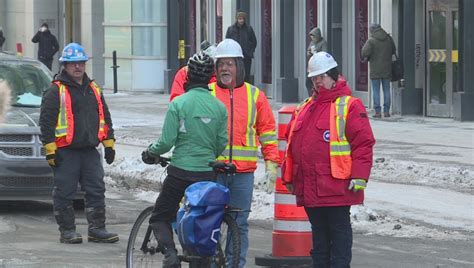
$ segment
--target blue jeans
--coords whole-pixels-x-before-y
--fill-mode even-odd
[[[229,206],[246,211],[250,211],[253,193],[254,173],[237,173],[237,174],[228,176],[220,173],[216,181],[230,189],[230,201]],[[240,212],[235,214],[235,218],[240,230],[241,248],[239,267],[244,267],[246,263],[246,257],[249,245],[248,232],[248,222],[249,212]],[[230,255],[230,249],[227,252],[229,258],[228,263],[234,257]]]
[[[374,107],[376,113],[380,113],[381,112],[380,99],[380,84],[382,83],[383,92],[384,98],[383,110],[386,114],[390,112],[391,101],[390,88],[390,79],[371,79],[373,97]]]
[[[313,263],[313,268],[349,268],[352,257],[352,245],[353,241],[352,234],[352,230],[350,220],[350,206],[342,206],[338,207],[304,207],[310,221],[312,230],[313,249],[311,251]]]

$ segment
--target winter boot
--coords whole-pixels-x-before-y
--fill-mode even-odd
[[[106,230],[105,225],[105,219],[106,221],[105,212],[105,208],[101,207],[102,208],[86,208],[86,215],[88,223],[88,242],[113,243],[119,241],[119,236],[115,233],[110,233]]]
[[[163,263],[163,268],[179,268],[181,267],[179,258],[177,254],[177,250],[174,248],[165,248],[164,251],[165,258],[164,259],[162,265]]]
[[[73,244],[82,243],[82,238],[80,234],[76,232],[76,230],[74,210],[72,206],[68,206],[67,208],[60,210],[54,212],[55,217],[58,225],[59,225],[60,237],[60,243]]]

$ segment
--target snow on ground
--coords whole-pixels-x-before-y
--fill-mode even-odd
[[[462,167],[457,165],[444,166],[440,166],[439,163],[418,163],[411,161],[396,160],[388,158],[384,158],[380,157],[375,159],[371,174],[371,179],[376,179],[382,181],[386,181],[401,184],[410,184],[446,188],[464,192],[472,192],[474,188],[474,171],[466,167]]]
[[[456,231],[436,224],[441,220],[425,223],[419,220],[408,220],[417,218],[403,213],[397,216],[389,215],[387,211],[378,209],[388,204],[377,206],[377,212],[366,206],[353,206],[351,210],[351,216],[354,232],[363,233],[369,235],[379,235],[399,237],[419,237],[443,240],[450,239],[470,239],[467,235]],[[383,163],[375,163],[373,170],[374,181],[384,180],[399,183],[438,186],[446,187],[446,183],[458,189],[465,188],[472,189],[473,183],[472,170],[462,168],[425,165],[415,163],[386,159]],[[139,157],[134,158],[120,158],[110,166],[106,166],[107,176],[106,181],[109,186],[123,188],[134,193],[135,197],[139,200],[143,200],[153,204],[158,196],[161,184],[167,174],[162,166],[152,166],[142,163]],[[259,167],[256,172],[254,196],[251,210],[250,219],[273,221],[273,206],[274,196],[265,192],[264,187],[263,164],[259,162]],[[431,200],[436,200],[437,196],[429,196],[422,201],[427,207],[435,205]],[[374,196],[385,195],[372,188]],[[387,206],[395,208],[395,204]],[[420,213],[420,218],[425,217]],[[369,181],[368,187],[372,187]],[[377,183],[373,183],[374,188]]]

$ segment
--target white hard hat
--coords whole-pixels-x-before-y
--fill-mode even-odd
[[[313,55],[310,59],[308,65],[308,77],[310,78],[318,75],[323,74],[332,69],[338,66],[337,62],[334,60],[333,56],[326,52],[318,52]]]
[[[224,58],[232,58],[237,57],[244,58],[241,47],[235,40],[231,39],[224,39],[224,40],[220,42],[217,46],[215,55],[214,56],[215,59]]]

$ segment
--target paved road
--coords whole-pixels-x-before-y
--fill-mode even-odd
[[[116,244],[105,244],[85,243],[77,245],[65,245],[59,243],[57,227],[52,214],[52,207],[50,203],[26,201],[16,202],[0,202],[0,268],[36,267],[124,267],[127,239],[135,218],[143,208],[150,204],[136,200],[126,192],[120,192],[109,188],[107,196],[107,204],[108,230],[120,233],[120,242]],[[474,267],[474,257],[472,253],[474,241],[442,241],[426,239],[398,238],[354,233],[353,267]],[[255,267],[254,260],[255,255],[262,256],[271,252],[271,235],[272,223],[265,221],[251,221],[251,243],[247,267]],[[78,231],[85,235],[87,228],[84,213],[77,212]]]

